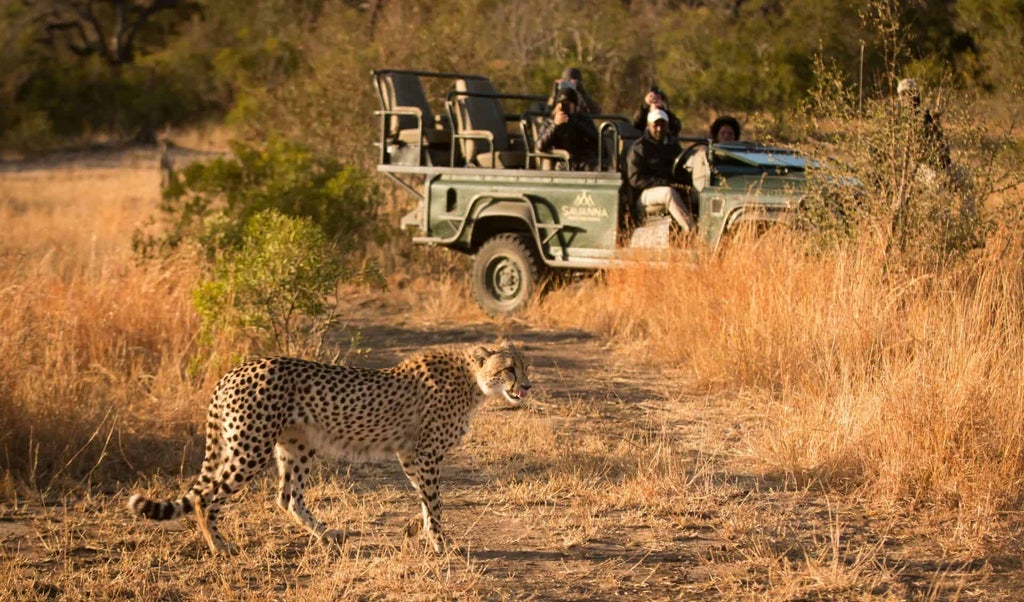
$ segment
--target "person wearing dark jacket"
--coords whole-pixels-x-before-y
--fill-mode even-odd
[[[597,151],[599,140],[597,129],[590,115],[579,110],[580,99],[576,90],[567,87],[559,93],[551,116],[545,119],[539,130],[535,146],[537,151],[548,152],[554,149],[561,149],[569,152],[568,166],[570,170],[593,170],[597,168]]]
[[[642,102],[634,114],[633,119],[633,124],[636,129],[642,131],[647,129],[647,118],[651,110],[656,108],[665,112],[668,117],[668,133],[674,136],[678,136],[681,130],[681,121],[668,109],[668,99],[660,89],[655,85],[651,85]]]
[[[669,132],[669,115],[663,109],[653,108],[648,115],[643,135],[631,146],[627,159],[627,179],[635,200],[636,211],[640,215],[646,215],[648,206],[664,206],[677,224],[686,232],[692,227],[693,221],[680,190],[673,186],[672,169],[673,164],[680,151],[677,138]]]

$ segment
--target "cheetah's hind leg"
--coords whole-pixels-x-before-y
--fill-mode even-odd
[[[237,552],[237,547],[227,542],[217,528],[217,522],[222,506],[230,496],[239,491],[256,474],[264,467],[270,456],[270,447],[254,447],[250,451],[253,455],[253,459],[247,462],[224,462],[212,453],[205,459],[198,482],[190,492],[198,526],[211,551],[215,554],[233,553]],[[228,445],[222,457],[232,458],[240,455],[234,446]]]
[[[213,554],[224,554],[233,555],[238,553],[238,546],[225,540],[215,525],[211,524],[207,517],[207,513],[204,509],[202,500],[197,498],[194,505],[197,524],[199,529],[207,543],[209,548]]]
[[[314,517],[309,511],[304,502],[304,487],[310,471],[310,464],[315,453],[297,433],[285,433],[275,447],[275,453],[279,474],[279,486],[277,500],[278,507],[285,511],[293,520],[321,542],[327,544],[342,544],[347,536],[346,531],[329,529],[324,523]]]

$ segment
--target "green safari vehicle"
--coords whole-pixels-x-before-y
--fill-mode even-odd
[[[557,169],[567,158],[564,154],[535,152],[532,148],[533,135],[544,115],[544,96],[498,93],[485,76],[402,70],[380,70],[371,72],[380,102],[378,171],[419,199],[415,208],[401,219],[401,228],[414,231],[414,243],[444,247],[473,256],[471,287],[477,303],[490,315],[516,313],[535,295],[541,276],[550,271],[595,271],[623,263],[635,248],[667,248],[675,239],[671,217],[659,211],[634,216],[621,164],[631,143],[641,135],[624,116],[594,115],[601,134],[600,170],[572,171]],[[707,139],[683,138],[673,171],[680,186],[698,208],[690,235],[712,249],[742,222],[768,225],[786,221],[800,202],[806,185],[807,161],[790,150],[743,143],[714,144]],[[426,89],[436,90],[440,99],[428,103]],[[512,105],[524,107],[507,113]]]

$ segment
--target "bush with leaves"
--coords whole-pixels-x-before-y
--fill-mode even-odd
[[[863,117],[845,122],[837,127],[835,141],[842,159],[823,166],[810,194],[806,196],[797,226],[816,235],[821,242],[873,239],[881,244],[890,258],[908,266],[912,264],[935,267],[961,256],[978,246],[984,238],[987,225],[978,200],[980,187],[968,169],[959,166],[937,167],[922,159],[926,152],[919,116],[903,111],[895,103],[871,102]]]
[[[194,163],[172,174],[160,207],[166,222],[158,235],[136,232],[133,244],[142,259],[162,255],[184,244],[199,245],[210,266],[210,275],[196,291],[194,300],[202,318],[204,337],[210,342],[214,334],[245,333],[259,351],[320,355],[324,336],[333,322],[331,299],[339,282],[362,280],[382,287],[383,279],[375,267],[352,269],[350,253],[358,243],[377,232],[375,215],[379,194],[376,184],[364,171],[315,154],[296,144],[274,141],[261,148],[233,142],[233,155],[204,163]]]
[[[176,247],[187,239],[200,243],[211,260],[220,251],[240,246],[243,229],[251,217],[270,208],[288,216],[307,217],[323,229],[328,238],[348,249],[357,241],[370,237],[376,232],[376,210],[380,194],[377,184],[365,171],[330,158],[319,156],[299,145],[274,140],[261,148],[238,142],[232,143],[232,155],[203,163],[194,163],[173,174],[163,196],[160,209],[167,223],[164,233],[157,237],[137,234],[134,243],[136,250],[146,256]]]
[[[335,322],[335,294],[339,283],[361,281],[383,286],[380,275],[372,265],[357,273],[346,266],[341,251],[310,218],[288,217],[271,208],[253,215],[244,226],[240,247],[220,252],[210,276],[203,279],[192,294],[201,318],[204,338],[208,340],[222,330],[245,333],[260,352],[321,356],[326,332]]]
[[[818,146],[809,151],[814,156],[831,155],[820,167],[815,186],[805,200],[797,226],[818,235],[818,240],[829,244],[846,239],[872,239],[881,245],[892,265],[933,269],[965,256],[982,243],[990,224],[981,201],[1000,178],[992,176],[991,168],[1000,163],[998,156],[1006,148],[1006,144],[982,144],[984,133],[967,118],[968,100],[947,97],[942,108],[942,121],[948,128],[944,142],[954,149],[952,162],[942,157],[945,152],[925,127],[926,107],[935,113],[935,94],[923,97],[919,107],[896,95],[896,82],[908,74],[899,62],[906,52],[901,43],[898,14],[878,9],[885,3],[876,3],[871,23],[887,44],[890,89],[862,103],[845,83],[841,70],[819,59],[816,66],[817,82],[808,105],[808,122],[817,125]],[[921,75],[918,80],[926,90],[942,92],[936,81],[929,87]]]

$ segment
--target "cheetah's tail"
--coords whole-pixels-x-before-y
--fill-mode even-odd
[[[133,494],[128,501],[128,507],[130,511],[139,516],[154,520],[162,521],[178,519],[194,510],[194,504],[191,498],[193,493],[190,492],[180,498],[172,500],[163,501],[151,500],[140,494]]]

